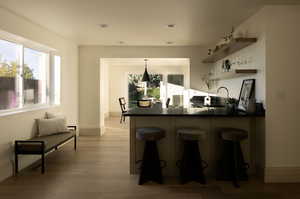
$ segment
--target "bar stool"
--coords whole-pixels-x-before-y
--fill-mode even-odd
[[[245,163],[243,154],[241,149],[240,142],[248,138],[248,134],[245,130],[233,128],[223,128],[220,132],[220,136],[222,140],[222,151],[220,159],[217,166],[217,180],[227,180],[232,181],[234,186],[238,188],[240,180],[248,180],[247,169],[249,168],[249,164]]]
[[[145,146],[143,155],[143,159],[141,161],[137,161],[137,163],[141,163],[140,172],[139,183],[137,184],[141,185],[148,181],[153,181],[162,184],[163,182],[161,169],[165,166],[166,166],[166,162],[161,160],[160,161],[157,145],[157,141],[160,140],[165,137],[165,132],[163,129],[154,127],[147,127],[143,128],[137,128],[136,133],[136,138],[140,140],[145,141]],[[164,163],[164,166],[161,166],[161,163]]]
[[[198,144],[199,140],[205,138],[206,136],[206,132],[200,129],[192,128],[182,128],[177,130],[177,134],[183,142],[183,152],[181,160],[180,160],[176,163],[180,170],[180,179],[181,185],[190,181],[194,181],[198,182],[202,184],[206,184],[206,180],[203,172],[206,167],[208,166],[206,162],[202,160],[201,154],[199,150],[199,146]]]

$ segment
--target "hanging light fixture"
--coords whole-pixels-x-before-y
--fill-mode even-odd
[[[149,60],[145,59],[144,58],[145,64],[145,70],[142,78],[142,82],[149,82],[150,80],[149,73],[148,75],[147,68],[147,61]]]

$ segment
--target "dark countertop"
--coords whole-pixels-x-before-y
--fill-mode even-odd
[[[176,117],[183,116],[205,117],[264,117],[263,113],[257,114],[259,113],[247,113],[238,111],[234,112],[227,109],[223,107],[223,108],[218,107],[212,108],[163,108],[155,106],[154,106],[150,108],[137,108],[129,109],[125,114],[124,112],[124,116],[155,116],[178,116]]]

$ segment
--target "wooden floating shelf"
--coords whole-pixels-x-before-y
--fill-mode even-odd
[[[223,46],[212,54],[212,55],[209,56],[202,61],[204,63],[214,63],[236,52],[256,42],[257,40],[257,38],[234,38],[227,44]]]
[[[239,77],[252,75],[257,73],[257,69],[237,69],[227,72],[223,72],[210,78],[210,80],[214,80],[229,79],[235,78]]]

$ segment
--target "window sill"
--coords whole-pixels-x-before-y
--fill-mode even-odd
[[[25,107],[16,109],[12,109],[4,111],[0,111],[0,117],[3,117],[12,115],[22,113],[28,112],[35,111],[39,110],[53,108],[61,106],[59,105],[50,105],[46,104],[48,105],[34,105],[29,107]]]

